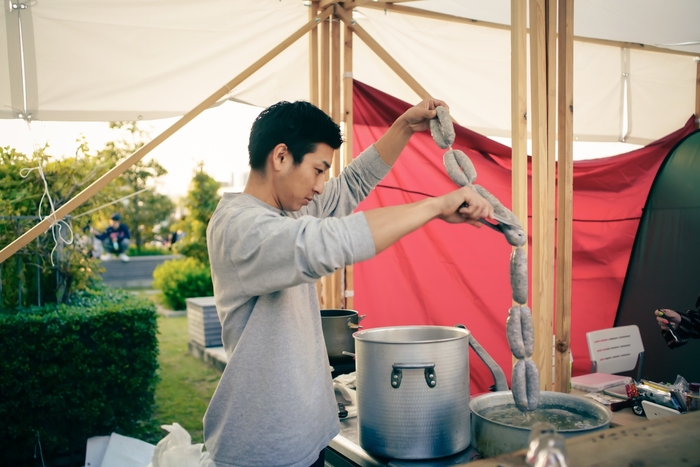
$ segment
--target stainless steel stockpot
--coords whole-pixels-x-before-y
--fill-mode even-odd
[[[359,440],[362,448],[371,453],[397,459],[427,459],[450,455],[466,449],[470,442],[469,346],[473,348],[494,374],[497,390],[508,389],[504,373],[464,328],[443,326],[401,326],[369,329],[354,333],[357,382],[356,380]]]

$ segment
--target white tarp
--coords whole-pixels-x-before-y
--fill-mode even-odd
[[[183,115],[309,21],[307,8],[301,0],[201,0],[196,2],[181,0],[47,0],[25,1],[26,8],[12,9],[12,3],[4,0],[0,21],[5,33],[0,35],[0,118],[17,118],[20,112],[41,120],[138,120]],[[429,92],[450,102],[453,116],[461,124],[489,136],[510,136],[510,34],[507,30],[443,21],[359,7],[355,19]],[[574,134],[579,141],[625,141],[637,143],[649,142],[680,127],[694,111],[696,63],[694,56],[664,54],[576,41],[574,64]],[[689,0],[658,2],[651,0],[575,0],[575,35],[646,43],[650,45],[678,44],[700,40],[700,2]],[[282,99],[308,99],[308,40],[304,37],[236,88],[227,97],[262,107]],[[358,39],[354,38],[354,78],[407,101],[414,102],[418,97]],[[511,20],[509,0],[431,0],[403,4],[469,18],[506,24]],[[700,53],[700,44],[676,45],[676,49]]]

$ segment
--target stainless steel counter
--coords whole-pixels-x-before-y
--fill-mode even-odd
[[[463,451],[454,455],[437,459],[421,460],[400,460],[374,456],[363,449],[359,444],[358,419],[355,417],[341,421],[341,433],[331,441],[329,448],[339,454],[346,458],[356,465],[362,467],[453,467],[467,463],[481,458],[477,452],[470,447]]]

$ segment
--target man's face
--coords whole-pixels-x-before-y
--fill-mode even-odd
[[[325,143],[319,143],[315,151],[311,153],[306,153],[300,165],[294,165],[292,156],[288,153],[283,162],[283,169],[280,173],[276,189],[281,209],[289,211],[297,211],[311,202],[314,196],[322,194],[325,181],[325,173],[331,166],[334,150]]]
[[[111,219],[109,222],[111,227],[114,229],[117,229],[119,227],[120,223],[119,221]]]

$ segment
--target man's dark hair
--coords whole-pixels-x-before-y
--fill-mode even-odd
[[[111,220],[118,221],[122,220],[121,219],[121,217],[119,213],[115,213],[111,216]]]
[[[334,149],[338,149],[342,143],[342,138],[339,126],[324,112],[309,102],[301,101],[292,102],[282,101],[263,110],[252,125],[248,148],[251,169],[260,171],[264,170],[267,157],[275,146],[282,143],[286,145],[293,158],[294,164],[299,165],[307,153],[315,152],[318,143],[324,143]]]

